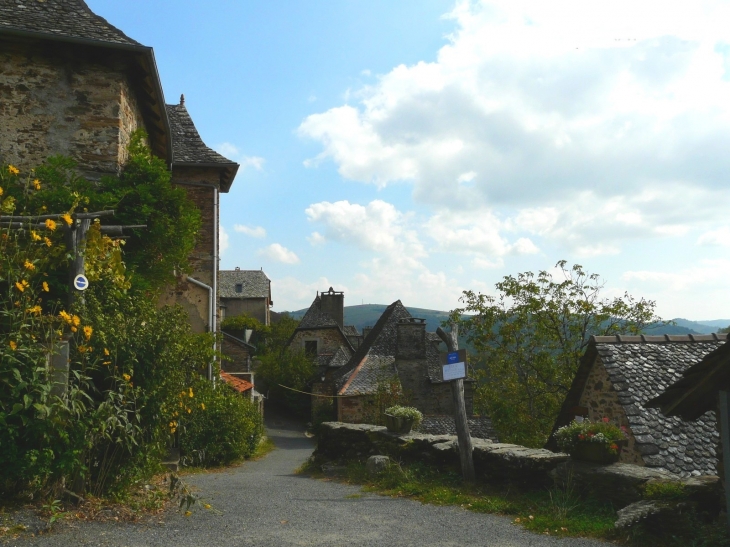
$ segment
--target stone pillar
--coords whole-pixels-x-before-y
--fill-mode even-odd
[[[425,323],[425,319],[411,318],[410,319],[400,320],[397,326],[397,340],[396,359],[404,359],[408,360],[425,358],[426,354]]]
[[[330,286],[329,291],[320,293],[320,310],[335,319],[340,328],[344,328],[344,292],[337,292]]]

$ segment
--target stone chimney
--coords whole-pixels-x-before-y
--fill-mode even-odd
[[[397,340],[396,359],[402,359],[407,360],[424,358],[426,355],[426,326],[425,319],[415,318],[400,320],[397,326]]]
[[[365,326],[364,328],[363,326],[362,333],[363,341],[369,334],[372,331],[373,327],[371,326]]]
[[[335,320],[341,329],[344,328],[344,292],[336,292],[331,286],[328,291],[320,293],[320,310],[327,314]]]

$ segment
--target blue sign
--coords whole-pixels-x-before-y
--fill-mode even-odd
[[[447,354],[447,363],[449,364],[456,363],[461,361],[459,351],[454,351],[456,352],[451,352]]]
[[[76,290],[82,291],[88,288],[89,282],[85,275],[79,274],[74,278],[73,285]]]

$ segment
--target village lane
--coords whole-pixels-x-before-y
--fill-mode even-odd
[[[222,471],[190,476],[185,478],[218,512],[198,510],[189,518],[170,512],[163,521],[143,524],[115,523],[80,523],[73,527],[61,526],[50,534],[16,541],[18,546],[111,546],[118,547],[253,546],[270,547],[293,546],[456,546],[605,547],[607,543],[585,539],[562,539],[530,533],[512,524],[510,518],[470,512],[459,508],[424,505],[415,501],[361,493],[359,487],[304,477],[293,472],[311,455],[315,443],[304,436],[301,425],[276,415],[268,417],[268,433],[278,448],[264,458]]]

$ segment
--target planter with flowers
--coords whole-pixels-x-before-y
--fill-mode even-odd
[[[608,417],[599,422],[592,422],[585,419],[581,422],[575,421],[568,425],[558,429],[554,435],[560,449],[568,453],[575,459],[605,464],[613,463],[618,461],[621,450],[628,442],[623,429],[609,422]]]
[[[385,409],[384,414],[385,421],[388,431],[401,434],[408,434],[413,427],[418,427],[422,419],[423,415],[419,410],[413,407],[408,407],[396,405]]]

